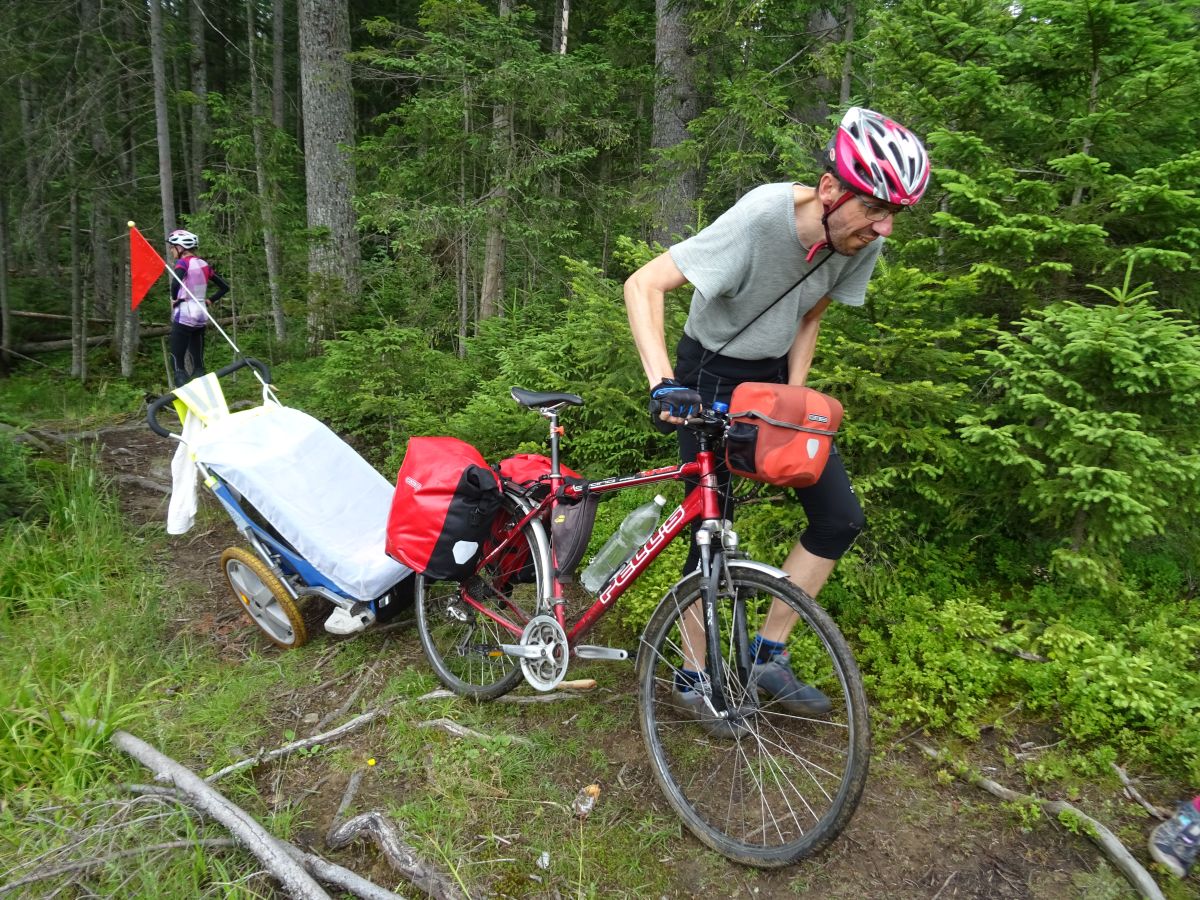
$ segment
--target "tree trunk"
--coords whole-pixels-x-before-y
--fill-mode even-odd
[[[150,0],[150,37],[154,95],[156,130],[159,165],[160,199],[162,208],[164,235],[176,229],[175,207],[172,181],[173,177],[165,64],[165,52],[161,0]]]
[[[99,191],[93,192],[91,221],[92,265],[93,272],[92,307],[94,318],[113,319],[113,275],[112,256],[108,238],[108,220],[101,207]]]
[[[8,270],[9,264],[7,220],[8,216],[7,199],[7,188],[0,184],[0,374],[7,374],[10,364],[10,352],[12,340],[8,290]]]
[[[346,57],[349,50],[349,21],[347,0],[299,0],[300,22],[299,33],[308,227],[313,236],[309,251],[308,340],[311,351],[335,330],[337,307],[356,299],[360,290],[359,253],[356,232],[356,217],[351,201],[355,191],[355,173],[349,152],[354,136],[354,113],[349,64]]]
[[[850,0],[846,4],[844,11],[845,22],[843,37],[845,48],[843,59],[842,75],[839,96],[839,103],[842,108],[849,107],[852,91],[853,53],[852,49],[855,33],[856,9],[856,0]]]
[[[247,0],[246,7],[248,52],[250,72],[252,134],[255,158],[256,180],[259,197],[271,306],[271,313],[276,339],[282,343],[286,335],[285,321],[279,287],[281,278],[281,256],[275,216],[275,191],[266,171],[264,144],[256,59],[256,46],[254,38],[256,31],[253,0]]]
[[[36,86],[29,73],[21,73],[17,81],[20,126],[25,150],[26,197],[21,225],[17,232],[19,243],[27,246],[29,256],[39,274],[48,274],[50,268],[46,237],[46,217],[43,200],[43,177],[36,164],[40,157],[37,145],[37,131],[36,124],[38,100]]]
[[[656,0],[656,34],[655,63],[659,80],[654,99],[652,145],[655,150],[669,150],[688,138],[686,126],[698,114],[700,104],[695,82],[694,52],[691,46],[686,16],[687,8],[685,0]],[[699,195],[699,174],[693,166],[675,164],[667,167],[666,178],[660,188],[653,237],[664,245],[692,231],[695,218],[694,205]]]
[[[553,25],[552,46],[552,52],[561,55],[566,55],[568,46],[568,31],[570,12],[570,0],[557,0],[558,7]]]
[[[74,186],[76,182],[75,164],[72,156],[70,164],[70,174],[72,185],[69,202],[71,255],[71,320],[72,350],[71,375],[85,382],[87,374],[86,366],[87,332],[85,317],[84,296],[82,281],[80,244],[82,238],[79,226],[80,213],[78,188]]]
[[[272,28],[272,120],[274,127],[280,131],[285,130],[285,75],[284,64],[285,42],[285,7],[284,0],[273,0]]]
[[[113,347],[123,377],[131,377],[138,344],[138,312],[130,310],[130,300],[128,239],[119,244],[115,268],[116,289],[113,313]],[[140,83],[141,73],[122,70],[116,77],[116,94],[117,120],[120,124],[119,143],[116,155],[116,163],[124,190],[133,193],[135,186],[137,136],[135,132],[136,115],[133,100],[133,83]],[[138,38],[138,29],[130,7],[122,6],[117,21],[117,29],[120,40],[127,45],[132,45]]]
[[[509,200],[508,180],[511,174],[510,167],[512,147],[513,109],[510,103],[498,101],[493,108],[491,152],[492,185],[489,222],[485,246],[485,257],[479,308],[479,321],[487,320],[500,312],[505,289],[504,278],[506,247],[505,225],[507,220]],[[511,0],[499,0],[498,12],[501,20],[511,15]]]
[[[206,31],[203,10],[197,2],[188,3],[190,47],[190,69],[191,91],[197,97],[191,108],[191,166],[189,176],[189,183],[192,194],[192,213],[198,212],[205,187],[203,173],[207,160],[207,150],[210,131],[207,108],[208,79],[206,47]]]

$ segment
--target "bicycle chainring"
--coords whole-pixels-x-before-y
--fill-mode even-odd
[[[522,632],[521,645],[527,648],[535,648],[539,651],[536,657],[521,657],[521,668],[526,681],[538,692],[548,692],[558,686],[566,674],[570,655],[568,642],[564,631],[555,618],[547,613],[532,617]]]

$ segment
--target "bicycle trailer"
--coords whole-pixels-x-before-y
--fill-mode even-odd
[[[280,405],[271,388],[269,370],[259,361],[247,358],[190,382],[155,400],[148,409],[148,423],[155,433],[180,442],[172,464],[173,486],[167,531],[180,535],[191,527],[197,479],[205,485],[230,516],[251,549],[231,547],[222,554],[220,563],[233,592],[246,614],[273,643],[286,649],[306,643],[312,611],[334,607],[324,622],[327,632],[346,635],[393,616],[412,592],[412,571],[384,553],[385,527],[394,487],[324,424],[301,411]],[[231,413],[225,401],[219,380],[244,367],[251,367],[263,386],[262,405]],[[173,402],[182,422],[181,434],[170,433],[157,422],[158,413]]]

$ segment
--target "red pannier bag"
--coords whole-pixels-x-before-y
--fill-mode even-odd
[[[594,525],[598,495],[588,493],[575,503],[560,503],[549,524],[552,529],[559,581],[570,582],[574,580],[575,571],[587,548]],[[528,490],[535,500],[543,498],[549,489],[549,480],[543,478],[551,472],[552,461],[542,454],[517,454],[501,461],[496,467],[503,478]],[[513,581],[533,580],[532,566],[527,564],[528,550],[523,541],[508,550],[503,561],[505,571],[517,571],[522,574]],[[560,462],[560,471],[569,483],[584,483],[586,479]]]
[[[844,409],[837,400],[811,388],[769,383],[745,382],[735,388],[732,395],[729,414],[731,422],[726,438],[726,462],[730,472],[750,479],[776,485],[800,488],[811,486],[818,480],[829,458],[834,438],[841,424]]]
[[[451,437],[415,437],[410,439],[400,468],[387,526],[386,549],[388,555],[432,580],[463,580],[473,574],[502,502],[498,477],[472,445]]]

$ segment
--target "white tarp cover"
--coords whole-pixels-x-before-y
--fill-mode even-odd
[[[385,554],[386,526],[394,487],[325,425],[301,411],[269,403],[261,407],[234,413],[212,422],[189,444],[194,455],[249,501],[274,528],[313,566],[346,593],[358,600],[375,599],[412,572]]]

